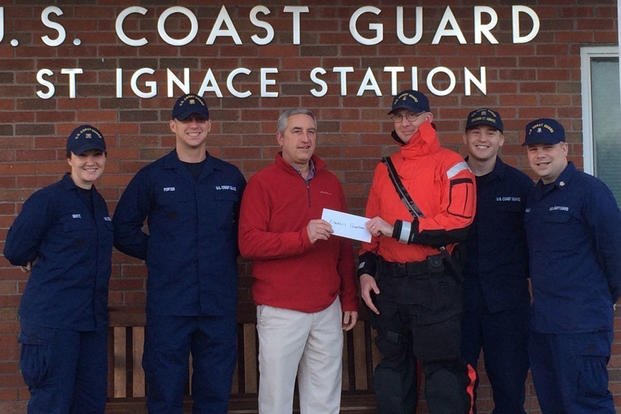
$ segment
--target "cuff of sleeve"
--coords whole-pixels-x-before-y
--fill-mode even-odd
[[[413,228],[412,223],[407,221],[397,220],[394,226],[392,237],[396,239],[403,244],[408,244],[410,240]]]
[[[306,227],[304,227],[304,229],[300,232],[302,233],[301,235],[302,245],[303,249],[306,249],[313,245],[312,244],[309,237]]]
[[[342,298],[339,299],[341,299],[342,311],[358,312],[359,310],[359,306],[357,302],[353,302],[349,303]]]
[[[368,274],[372,276],[375,276],[377,269],[377,264],[378,258],[376,254],[371,252],[366,252],[359,256],[359,263],[357,271],[358,278],[364,274]]]

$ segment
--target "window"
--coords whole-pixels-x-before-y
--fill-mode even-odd
[[[609,47],[586,47],[581,49],[583,144],[584,171],[598,177],[608,185],[614,194],[618,203],[621,203],[621,122],[620,87],[619,76],[620,72],[619,57],[619,49],[615,46]]]

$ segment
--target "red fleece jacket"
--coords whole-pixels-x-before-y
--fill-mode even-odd
[[[311,244],[306,229],[309,220],[321,218],[323,207],[346,212],[345,198],[340,184],[336,176],[327,170],[325,163],[316,156],[312,158],[315,168],[315,176],[308,182],[278,154],[274,163],[255,174],[249,181],[242,198],[239,226],[239,244],[241,255],[252,261],[254,282],[252,292],[255,303],[305,312],[316,312],[327,308],[339,294],[344,311],[358,311],[352,244],[348,239],[335,236]]]

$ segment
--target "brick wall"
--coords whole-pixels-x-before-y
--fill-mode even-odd
[[[500,110],[506,126],[505,161],[526,170],[521,128],[530,120],[542,116],[556,117],[566,126],[573,160],[582,166],[580,46],[613,45],[617,42],[616,2],[612,0],[534,0],[514,3],[525,4],[539,17],[540,29],[533,40],[519,45],[512,42],[512,2],[492,2],[499,23],[490,31],[499,44],[492,44],[487,37],[475,44],[474,5],[465,1],[442,2],[422,0],[404,8],[403,31],[410,39],[416,34],[415,4],[423,8],[421,40],[409,46],[398,40],[397,7],[404,2],[375,1],[380,14],[364,13],[356,24],[361,36],[371,40],[375,34],[368,24],[383,24],[383,40],[376,44],[363,45],[350,34],[349,19],[363,3],[337,0],[248,3],[226,9],[234,27],[220,22],[220,35],[207,45],[224,2],[184,1],[141,1],[146,13],[129,15],[122,26],[130,39],[146,38],[148,44],[137,47],[124,44],[115,31],[115,19],[127,6],[127,2],[98,0],[57,3],[63,14],[49,13],[49,20],[66,28],[66,39],[57,46],[46,45],[40,37],[59,40],[55,25],[42,23],[41,14],[49,2],[4,1],[0,45],[0,243],[23,202],[34,190],[55,181],[66,171],[64,144],[68,132],[80,123],[92,123],[104,131],[110,149],[105,175],[99,186],[113,210],[123,188],[138,168],[165,153],[175,144],[167,127],[172,99],[167,93],[166,68],[180,78],[188,67],[191,91],[198,91],[205,78],[211,88],[204,94],[212,112],[213,129],[209,139],[211,153],[239,165],[247,177],[271,161],[277,149],[274,137],[275,121],[280,110],[293,106],[307,106],[317,111],[320,135],[318,152],[342,180],[352,213],[362,213],[373,169],[381,156],[394,150],[388,134],[392,126],[386,117],[393,83],[384,66],[403,66],[406,73],[399,73],[394,88],[411,88],[411,67],[418,67],[418,88],[429,94],[443,143],[459,151],[465,115],[478,106],[489,106]],[[1,259],[0,268],[0,413],[23,412],[28,393],[18,373],[17,306],[28,276]],[[145,267],[115,251],[109,301],[115,306],[139,306],[144,303]],[[184,46],[169,45],[157,32],[158,18],[172,5],[186,6],[197,19],[198,34]],[[438,67],[446,67],[455,77],[455,86],[447,96],[432,96],[425,80]],[[143,82],[156,80],[158,91],[155,97],[141,98],[131,88],[130,79],[139,68],[152,68],[156,73],[141,78],[141,91],[149,92]],[[191,33],[189,17],[173,13],[163,26],[172,38],[181,39]],[[262,5],[270,12],[257,14],[258,19],[271,25],[275,38],[267,45],[256,44],[251,37],[265,38],[268,32],[248,18],[253,6]],[[611,368],[611,391],[621,395],[620,343],[615,342]],[[234,77],[235,89],[252,92],[248,98],[235,97],[226,87],[227,77],[235,68],[248,68],[251,74]],[[481,67],[486,67],[486,94],[475,86],[466,94],[466,69],[478,77]],[[310,92],[321,87],[309,79],[310,70],[324,67],[327,92],[319,98]],[[432,42],[449,5],[457,25],[445,26],[454,33]],[[295,44],[294,13],[284,10],[285,3],[308,7],[308,12],[299,14],[299,44]],[[480,412],[491,411],[489,388],[483,380],[480,392]],[[261,93],[260,68],[278,68],[278,74],[266,73],[266,78],[276,80]],[[436,75],[432,87],[449,91],[448,76]],[[531,382],[528,382],[528,412],[538,411]],[[525,13],[520,17],[521,35],[527,34],[533,25]],[[63,68],[81,68],[72,89],[69,75],[60,73]],[[248,300],[249,279],[245,274],[240,283],[241,300]],[[122,68],[122,97],[117,97],[117,68]],[[55,84],[55,93],[46,100],[36,94],[49,92],[48,84]],[[338,67],[353,67],[343,83]],[[36,73],[47,68],[54,74],[44,76],[40,85]],[[183,92],[173,84],[172,97]],[[214,82],[221,89],[222,97],[213,91]],[[369,67],[374,79],[365,78]],[[357,94],[362,83],[368,88]],[[235,44],[235,32],[242,44]],[[490,20],[484,13],[483,24]]]

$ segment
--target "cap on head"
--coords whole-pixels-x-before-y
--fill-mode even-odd
[[[196,94],[185,94],[177,99],[172,110],[172,118],[183,121],[194,115],[209,120],[209,111],[204,99]]]
[[[467,131],[476,127],[486,125],[484,126],[489,126],[503,132],[504,128],[502,120],[499,113],[493,110],[486,108],[479,108],[469,113],[466,124],[465,130]]]
[[[542,144],[553,145],[560,142],[565,141],[565,132],[563,126],[556,120],[549,118],[540,118],[528,123],[525,128],[525,140],[523,145],[535,145]]]
[[[391,114],[399,110],[407,110],[415,113],[430,112],[429,102],[427,97],[421,92],[414,90],[406,90],[398,94],[393,98],[391,110],[388,114]]]
[[[106,151],[106,146],[104,138],[101,132],[96,128],[90,125],[81,125],[73,130],[67,138],[66,150],[77,155],[81,155],[91,150],[98,150],[104,152]]]

